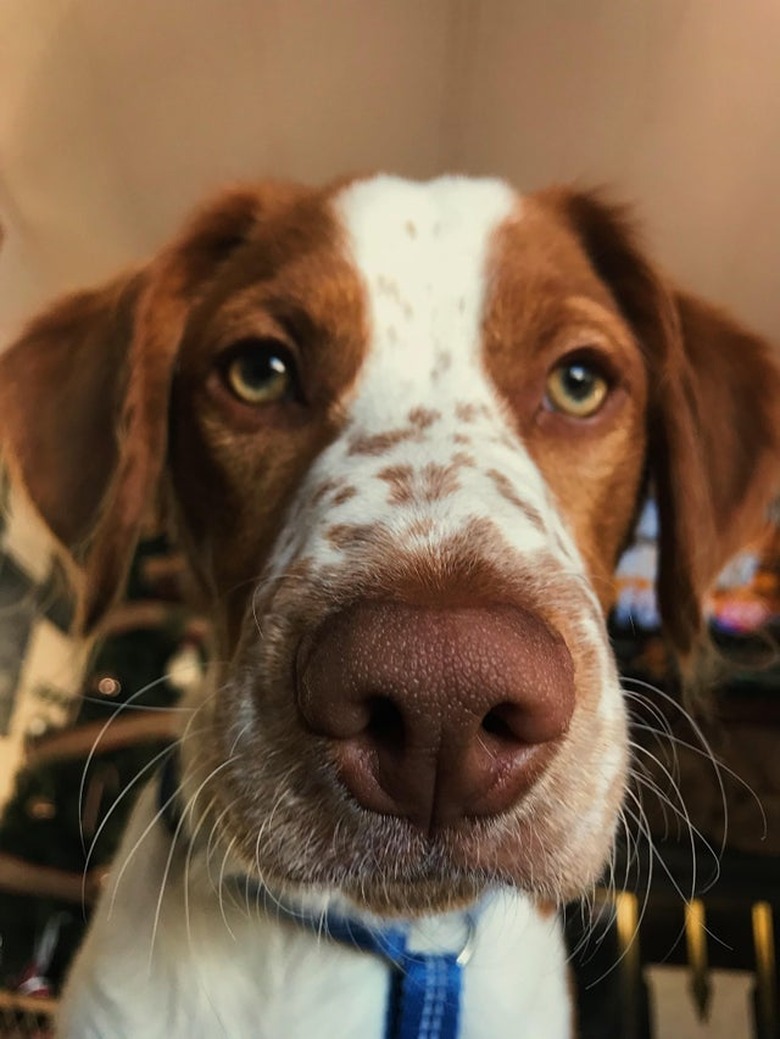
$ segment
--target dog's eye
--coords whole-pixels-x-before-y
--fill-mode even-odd
[[[597,366],[585,360],[570,360],[560,364],[550,372],[546,383],[547,395],[550,406],[556,410],[576,418],[588,418],[595,414],[602,406],[608,394],[610,386],[608,380]]]
[[[273,339],[256,339],[238,344],[232,349],[223,369],[225,382],[234,395],[247,404],[260,406],[289,399],[293,396],[295,387],[295,363],[290,350],[285,344]]]

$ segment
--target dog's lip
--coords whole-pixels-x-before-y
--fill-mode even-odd
[[[481,818],[464,820],[457,826],[424,836],[401,818],[393,817],[395,834],[384,834],[381,851],[369,866],[364,860],[366,844],[379,843],[364,832],[355,834],[353,848],[362,861],[356,872],[348,860],[323,866],[321,873],[313,878],[308,869],[302,874],[295,869],[263,868],[262,882],[270,891],[309,892],[313,889],[338,891],[370,909],[377,900],[369,894],[375,891],[385,907],[392,904],[401,914],[415,904],[423,887],[426,891],[426,904],[432,905],[434,899],[442,906],[452,901],[453,885],[468,886],[470,893],[463,901],[472,901],[489,887],[508,886],[526,890],[532,894],[549,893],[551,879],[544,868],[530,861],[528,844],[520,834],[490,833],[491,825]],[[386,823],[388,818],[377,815],[373,823]]]
[[[458,834],[471,831],[476,823],[487,821],[501,822],[510,816],[512,809],[505,811],[493,811],[491,805],[500,797],[505,783],[511,783],[511,774],[506,770],[497,774],[489,791],[479,790],[472,799],[483,803],[477,808],[466,806],[461,818],[453,821],[441,821],[431,820],[429,829],[420,831],[408,819],[405,811],[398,807],[378,783],[375,769],[361,769],[361,775],[365,776],[364,782],[371,783],[371,801],[379,806],[372,811],[360,808],[366,815],[402,819],[408,826],[434,842],[444,833]],[[543,744],[524,747],[519,753],[522,757],[522,767],[529,787],[533,786],[555,755],[557,747],[563,737]],[[350,769],[358,768],[360,756],[371,754],[371,747],[358,737],[338,749],[338,756],[332,752],[329,756],[333,768],[339,779]],[[515,804],[522,800],[522,792],[516,799]]]

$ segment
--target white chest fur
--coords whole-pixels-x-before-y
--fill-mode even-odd
[[[140,800],[118,856],[120,865],[137,844],[126,869],[108,885],[71,975],[63,1000],[58,1034],[63,1039],[312,1039],[382,1039],[389,978],[388,968],[373,955],[352,950],[273,917],[273,913],[226,891],[221,901],[217,893],[219,855],[214,855],[213,888],[198,871],[191,872],[186,899],[183,862],[174,857],[160,898],[171,840],[161,823],[150,824],[156,809],[154,792],[149,788]],[[570,1036],[571,1008],[567,987],[564,950],[559,925],[553,917],[543,919],[525,898],[507,890],[488,903],[479,920],[473,956],[464,972],[461,1037],[467,1039],[566,1039]],[[422,942],[432,934],[432,922],[423,920],[417,926]]]

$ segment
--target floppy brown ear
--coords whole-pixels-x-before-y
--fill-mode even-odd
[[[650,415],[651,459],[661,522],[661,549],[658,582],[659,599],[666,622],[679,647],[687,652],[698,634],[700,599],[732,556],[767,525],[769,504],[780,489],[780,367],[777,352],[758,336],[745,329],[724,312],[690,294],[674,292],[678,324],[666,375],[655,389],[654,408]]]
[[[77,293],[63,299],[32,321],[18,340],[0,356],[0,430],[4,458],[57,539],[77,556],[89,534],[119,458],[118,423],[127,384],[127,355],[132,334],[135,308],[145,279],[141,273],[120,278],[99,289]]]
[[[79,626],[86,634],[98,624],[122,587],[146,512],[159,482],[166,454],[169,392],[175,359],[192,297],[198,285],[245,239],[256,218],[258,195],[251,190],[231,192],[197,214],[180,238],[146,268],[94,290],[69,296],[32,321],[19,340],[0,356],[0,446],[13,478],[18,480],[56,538],[81,572]]]
[[[657,498],[660,522],[660,560],[657,586],[661,613],[666,633],[681,659],[689,658],[702,632],[702,598],[730,557],[766,524],[768,506],[780,486],[780,364],[773,348],[714,307],[672,288],[647,259],[624,209],[610,205],[598,194],[563,190],[550,193],[553,201],[562,210],[635,333],[647,363],[649,386],[647,467]]]

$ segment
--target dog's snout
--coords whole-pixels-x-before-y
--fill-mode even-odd
[[[394,602],[362,602],[327,619],[298,657],[298,704],[308,729],[328,738],[343,785],[362,806],[379,813],[404,816],[425,832],[455,824],[465,817],[493,815],[509,809],[549,757],[550,744],[567,730],[574,704],[573,662],[562,638],[534,612],[512,606],[439,608],[415,606]]]

